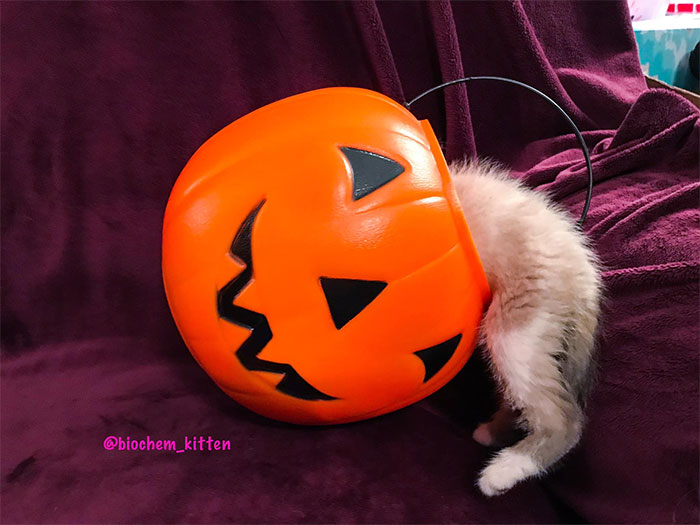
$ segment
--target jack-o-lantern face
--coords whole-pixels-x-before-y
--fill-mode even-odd
[[[299,423],[339,423],[363,419],[401,408],[430,394],[453,377],[471,355],[480,318],[490,292],[432,130],[390,99],[370,91],[348,88],[330,88],[291,97],[255,111],[221,130],[198,150],[183,171],[172,192],[164,221],[163,272],[170,308],[190,351],[215,382],[238,402],[268,417]]]

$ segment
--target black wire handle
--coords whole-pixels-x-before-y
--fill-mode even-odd
[[[508,78],[493,76],[475,76],[462,78],[444,83],[434,87],[422,93],[403,105],[410,110],[410,106],[425,96],[436,91],[456,84],[465,83],[474,80],[492,80],[504,82],[516,85],[524,88],[538,95],[552,105],[567,121],[570,125],[579,143],[584,156],[588,172],[588,182],[587,195],[581,216],[578,222],[579,227],[582,228],[587,216],[591,201],[593,188],[593,168],[588,149],[584,139],[579,129],[562,107],[546,94],[531,86],[522,82]]]

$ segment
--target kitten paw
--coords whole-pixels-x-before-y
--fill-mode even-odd
[[[525,432],[516,426],[516,417],[514,412],[501,410],[494,417],[491,421],[479,425],[472,434],[472,438],[482,446],[498,448],[509,446],[520,440],[525,436]]]
[[[483,446],[489,447],[494,446],[495,439],[491,431],[491,427],[490,423],[482,423],[473,431],[472,437],[475,441]]]
[[[519,482],[537,473],[539,469],[537,465],[531,457],[510,451],[501,451],[481,473],[479,477],[478,484],[479,488],[483,494],[489,497],[502,494]]]

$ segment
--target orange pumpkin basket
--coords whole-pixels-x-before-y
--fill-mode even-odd
[[[163,230],[163,278],[172,315],[192,355],[217,384],[239,403],[264,416],[300,424],[329,424],[361,420],[395,410],[424,398],[445,384],[462,368],[474,349],[481,316],[491,293],[448,173],[446,163],[428,121],[419,121],[400,104],[378,93],[357,88],[328,88],[301,94],[265,106],[232,123],[204,143],[187,164],[173,188],[165,214]]]

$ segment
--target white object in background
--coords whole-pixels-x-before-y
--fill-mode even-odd
[[[700,15],[693,14],[684,16],[667,16],[660,18],[650,20],[636,21],[632,22],[633,31],[659,31],[682,30],[695,30],[700,28]]]
[[[645,20],[663,17],[665,16],[670,0],[627,0],[632,20],[636,21],[641,20]]]

